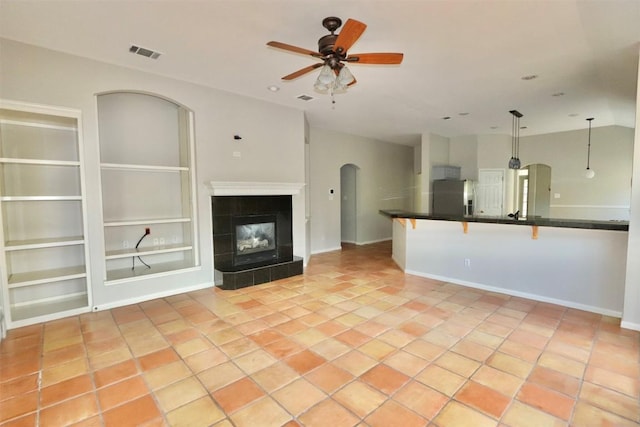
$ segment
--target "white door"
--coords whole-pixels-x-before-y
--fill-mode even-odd
[[[504,169],[480,169],[476,197],[476,203],[475,214],[482,216],[503,216],[504,186]]]

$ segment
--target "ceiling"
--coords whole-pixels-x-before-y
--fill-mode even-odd
[[[299,0],[119,1],[111,0],[53,1],[0,0],[0,36],[22,42],[195,83],[305,111],[309,125],[402,144],[415,144],[423,133],[430,132],[449,137],[472,134],[511,133],[511,109],[518,109],[523,115],[521,136],[587,128],[586,117],[594,117],[593,127],[615,124],[634,128],[638,56],[640,44],[640,0],[441,0],[365,0],[349,1]],[[314,92],[313,85],[320,69],[290,82],[279,78],[316,62],[314,58],[267,47],[266,42],[273,40],[317,51],[317,40],[329,32],[320,24],[326,16],[357,19],[369,25],[349,53],[380,52],[404,52],[402,65],[348,65],[358,81],[344,94],[335,95],[335,105],[329,95]],[[160,59],[153,60],[127,52],[131,44],[162,52]],[[297,99],[302,93],[314,97],[310,102]],[[267,88],[275,84],[281,89],[274,93]],[[535,80],[521,79],[536,74]]]

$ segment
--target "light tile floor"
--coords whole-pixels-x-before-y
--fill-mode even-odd
[[[360,247],[348,246],[342,251],[313,256],[304,275],[237,291],[204,290],[12,330],[0,348],[0,426],[125,426],[129,425],[232,426],[468,426],[623,426],[640,424],[640,333],[620,329],[617,319],[543,303],[486,292],[403,274],[391,261],[389,242]]]

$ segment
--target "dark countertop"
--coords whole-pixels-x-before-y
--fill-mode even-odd
[[[412,212],[401,210],[379,210],[380,213],[391,218],[420,219],[465,222],[504,224],[566,228],[591,229],[619,231],[628,231],[629,225],[628,221],[618,221],[614,220],[608,221],[584,220],[576,219],[560,219],[536,217],[531,218],[514,220],[513,218],[505,217],[456,216],[446,216]]]

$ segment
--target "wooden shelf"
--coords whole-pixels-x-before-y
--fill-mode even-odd
[[[23,126],[35,128],[40,128],[52,130],[59,130],[75,132],[78,129],[74,126],[59,125],[47,123],[42,123],[24,120],[0,119],[0,124],[5,125],[10,125]]]
[[[165,275],[185,271],[198,269],[201,267],[194,267],[192,260],[183,260],[181,261],[174,261],[151,265],[151,268],[147,268],[143,266],[139,266],[132,270],[131,268],[117,269],[107,271],[107,285],[111,285],[131,280],[132,279],[140,277],[147,277],[153,275]]]
[[[29,324],[42,320],[47,320],[40,318],[54,314],[61,317],[71,311],[85,311],[88,304],[88,296],[85,292],[80,294],[64,295],[55,299],[49,299],[42,301],[35,301],[29,304],[11,305],[11,315],[12,321],[17,322],[29,319]]]
[[[82,161],[82,149],[81,114],[79,110],[24,103],[0,99],[0,126],[2,130],[2,140],[0,146],[0,165],[3,177],[0,200],[4,205],[0,213],[0,276],[8,328],[20,327],[89,311],[91,302],[90,281],[86,264],[89,254],[85,239],[87,232]]]
[[[69,236],[71,237],[49,238],[8,241],[5,244],[5,251],[47,248],[77,245],[81,245],[85,243],[83,236]]]
[[[0,159],[0,163],[11,164],[39,165],[46,166],[68,166],[72,167],[79,166],[80,162],[76,161],[56,160],[28,159],[30,158],[14,158],[2,157]]]
[[[31,286],[58,281],[62,281],[86,277],[85,266],[76,266],[74,267],[70,267],[55,269],[12,274],[9,276],[8,281],[9,289],[21,287]]]
[[[4,196],[0,198],[3,202],[21,202],[44,201],[81,201],[83,196]]]
[[[191,222],[191,218],[185,217],[180,218],[154,219],[128,220],[130,221],[112,221],[104,223],[104,227],[112,227],[135,226],[146,225],[161,224],[182,223],[186,223]]]
[[[176,271],[195,268],[198,263],[197,224],[195,205],[197,199],[194,180],[193,113],[183,107],[157,96],[128,92],[115,92],[98,95],[98,112],[100,147],[104,245],[105,283],[122,285],[122,292],[127,295],[137,295],[141,292],[151,293],[155,285],[152,280],[144,289],[126,286],[128,281],[145,279],[157,274],[168,275]],[[153,236],[143,241],[140,237],[147,226]],[[152,267],[148,269],[141,263],[131,259],[139,256]],[[139,242],[140,247],[134,248],[135,242]]]
[[[150,172],[178,172],[189,171],[189,167],[171,166],[158,166],[150,165],[128,164],[106,163],[102,163],[101,166],[102,169],[124,170],[128,170]]]
[[[182,244],[175,244],[173,245],[167,245],[148,247],[131,248],[109,251],[106,252],[105,258],[108,260],[124,258],[130,257],[151,255],[184,251],[192,250],[193,246]]]

